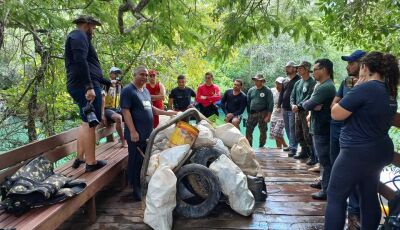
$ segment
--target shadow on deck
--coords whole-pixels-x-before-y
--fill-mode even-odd
[[[255,213],[250,217],[244,217],[234,212],[225,204],[221,204],[207,218],[199,219],[186,219],[174,217],[174,229],[286,229],[323,229],[325,202],[316,201],[311,198],[310,194],[317,191],[309,186],[319,174],[306,171],[309,167],[300,161],[292,158],[288,158],[286,153],[275,150],[257,151],[257,157],[263,169],[266,179],[268,193],[268,197],[266,203],[257,203]],[[83,209],[76,213],[58,229],[151,229],[143,223],[143,211],[139,202],[126,201],[126,197],[130,195],[131,189],[125,189],[121,190],[116,187],[103,190],[96,196],[97,208],[97,222],[90,226],[84,214],[82,215]]]

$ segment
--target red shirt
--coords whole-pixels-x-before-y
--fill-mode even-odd
[[[205,107],[210,106],[208,105],[214,104],[221,99],[221,96],[219,87],[217,85],[213,84],[209,86],[205,85],[207,84],[203,84],[198,87],[196,95],[196,102],[200,103],[201,104]],[[202,96],[206,96],[207,98],[205,99],[201,98]]]
[[[160,90],[160,86],[158,82],[157,82],[154,87],[155,88],[151,87],[150,83],[146,83],[146,87],[150,93],[150,95],[159,95],[161,88]],[[152,101],[153,106],[157,107],[155,108],[163,109],[163,101],[161,100],[155,100],[157,101]]]

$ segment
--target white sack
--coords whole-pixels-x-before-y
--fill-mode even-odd
[[[159,154],[159,165],[162,166],[167,166],[171,169],[174,169],[184,158],[189,151],[190,149],[190,145],[188,144],[184,144],[186,145],[181,145],[170,148],[163,151]]]
[[[151,156],[149,161],[148,170],[147,168],[146,178],[151,178],[155,172],[159,165],[159,154],[155,154]]]
[[[230,206],[233,210],[242,215],[247,216],[251,215],[253,213],[255,206],[255,201],[254,197],[251,192],[248,188],[247,181],[246,177],[237,165],[235,165],[226,155],[222,155],[210,165],[209,168],[218,178],[222,189],[223,194],[228,197]]]
[[[205,126],[199,124],[195,126],[199,131],[198,137],[197,138],[194,144],[194,148],[202,147],[207,146],[212,146],[216,144],[216,141],[214,140],[214,136],[211,130]]]
[[[229,148],[225,146],[221,139],[217,138],[215,138],[216,142],[215,148],[216,147],[221,150],[230,158],[230,152]]]
[[[213,135],[214,137],[215,135],[215,129],[212,124],[211,125],[208,121],[204,120],[202,120],[197,124],[202,125],[208,128],[209,128]]]
[[[244,137],[241,133],[235,126],[230,123],[226,123],[226,124],[219,126],[215,129],[215,136],[223,141],[223,143],[227,146],[231,148],[235,144],[237,144],[240,138]]]
[[[231,158],[236,165],[247,175],[254,176],[256,176],[258,172],[260,167],[258,162],[256,158],[255,152],[245,137],[239,139],[238,143],[234,145],[231,149]]]
[[[176,205],[176,185],[177,179],[175,175],[170,168],[166,167],[159,167],[156,171],[153,176],[150,180],[146,197],[146,208],[144,214],[144,223],[148,224],[151,227],[156,230],[167,230],[172,228],[173,218],[172,214],[174,209]]]

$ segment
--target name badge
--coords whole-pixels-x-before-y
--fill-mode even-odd
[[[151,103],[150,101],[142,101],[144,109],[151,109],[152,108]]]

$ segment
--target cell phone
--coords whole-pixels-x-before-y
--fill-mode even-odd
[[[348,76],[345,80],[345,85],[349,88],[353,88],[356,82],[355,83],[355,78],[352,76]]]

